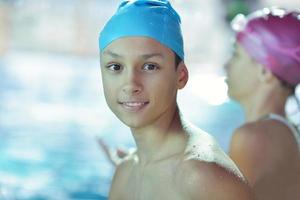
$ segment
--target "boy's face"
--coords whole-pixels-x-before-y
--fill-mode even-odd
[[[158,42],[152,39],[144,37],[126,37],[114,41],[101,52],[101,69],[104,92],[107,103],[110,108],[118,118],[131,128],[136,128],[150,125],[167,114],[173,112],[176,106],[176,98],[177,90],[183,88],[187,81],[187,71],[183,61],[176,70],[175,65],[175,56],[173,52]]]

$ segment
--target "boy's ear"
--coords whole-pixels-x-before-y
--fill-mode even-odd
[[[178,77],[177,84],[177,88],[180,89],[184,88],[187,82],[189,77],[187,68],[184,62],[182,61],[178,64],[177,69]]]

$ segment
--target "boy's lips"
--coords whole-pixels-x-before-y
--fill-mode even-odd
[[[150,103],[147,101],[120,101],[119,104],[125,109],[129,111],[134,112],[138,111],[142,109]]]

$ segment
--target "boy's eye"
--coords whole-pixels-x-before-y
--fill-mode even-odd
[[[145,70],[151,71],[159,69],[157,68],[159,67],[155,64],[151,63],[148,63],[144,65],[143,68]]]
[[[121,70],[121,65],[117,64],[111,64],[107,66],[108,69],[112,71],[117,71]]]

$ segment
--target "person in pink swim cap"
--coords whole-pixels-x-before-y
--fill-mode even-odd
[[[265,8],[251,14],[246,17],[238,14],[232,23],[232,27],[236,34],[235,51],[225,67],[227,74],[228,95],[233,99],[239,102],[245,111],[246,121],[247,122],[233,132],[229,153],[231,157],[239,167],[242,172],[248,180],[254,191],[258,199],[269,200],[300,199],[300,141],[299,133],[290,122],[286,119],[285,110],[285,105],[289,96],[294,95],[296,86],[300,83],[300,12],[277,8]]]

